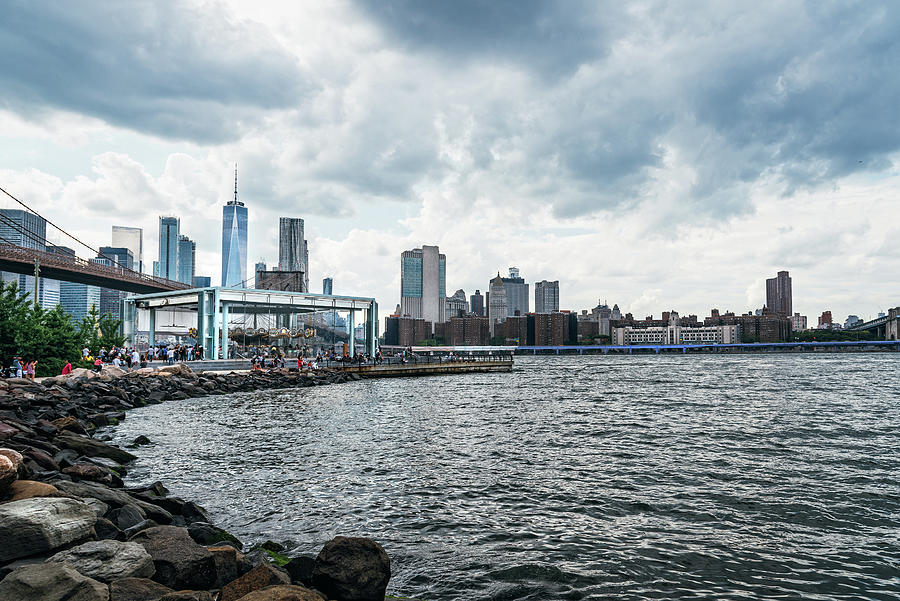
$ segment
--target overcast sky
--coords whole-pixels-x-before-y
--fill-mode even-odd
[[[670,309],[706,316],[712,307],[744,312],[765,303],[765,279],[787,269],[793,278],[794,308],[814,321],[827,308],[843,321],[850,312],[867,318],[900,303],[900,2],[636,2],[495,0],[331,2],[42,2],[11,0],[0,19],[0,185],[96,246],[108,245],[112,224],[144,227],[145,265],[157,258],[158,215],[180,215],[182,232],[197,240],[198,274],[221,280],[221,207],[232,195],[234,163],[240,164],[240,196],[250,213],[249,262],[277,263],[277,217],[305,218],[314,291],[324,275],[335,277],[335,293],[376,296],[384,315],[398,303],[400,252],[425,244],[438,245],[447,256],[447,291],[486,289],[490,276],[516,265],[528,282],[559,279],[562,309],[585,310],[605,299],[640,317]]]

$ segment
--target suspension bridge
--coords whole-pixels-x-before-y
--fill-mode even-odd
[[[36,282],[41,278],[84,284],[139,294],[173,291],[190,288],[187,284],[163,278],[148,275],[121,264],[113,257],[106,256],[42,215],[1,187],[0,192],[15,203],[15,207],[24,214],[20,222],[10,216],[10,211],[0,211],[0,271],[35,276]],[[81,258],[71,251],[62,253],[61,247],[47,240],[46,235],[38,228],[26,226],[24,218],[26,214],[38,218],[58,231],[64,239],[72,240],[74,246],[86,248],[97,258],[105,259],[102,263]]]

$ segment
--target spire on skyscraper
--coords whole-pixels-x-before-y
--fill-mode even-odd
[[[235,163],[235,178],[234,197],[234,201],[237,202],[238,200],[238,174],[237,163]]]

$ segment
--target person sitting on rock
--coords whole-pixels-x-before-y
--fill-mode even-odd
[[[61,375],[68,375],[72,370],[73,369],[70,361],[67,360],[67,362],[65,366],[64,366],[62,370]]]

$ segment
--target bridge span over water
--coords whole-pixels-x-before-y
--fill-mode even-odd
[[[18,246],[0,241],[0,270],[25,275],[34,275],[37,267],[40,277],[68,282],[80,283],[105,288],[140,294],[180,290],[190,288],[187,284],[139,273],[134,270],[100,264],[77,257]]]

